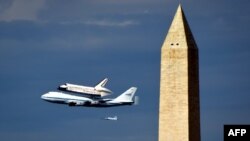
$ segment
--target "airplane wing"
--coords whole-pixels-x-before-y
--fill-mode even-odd
[[[69,106],[76,106],[89,105],[91,104],[91,101],[87,101],[73,100],[68,100],[67,103]]]

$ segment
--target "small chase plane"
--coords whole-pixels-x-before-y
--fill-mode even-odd
[[[106,96],[112,94],[112,91],[106,88],[105,87],[106,84],[108,80],[108,78],[106,78],[103,80],[94,87],[78,85],[74,84],[67,83],[59,86],[58,89],[59,90],[73,92],[87,95],[91,95],[93,97],[101,97]]]
[[[111,120],[115,121],[118,120],[118,117],[116,116],[112,117],[105,117],[104,120]]]
[[[69,94],[64,93],[60,92],[49,92],[41,96],[42,99],[49,102],[62,104],[66,104],[70,106],[77,106],[96,107],[108,107],[117,106],[130,105],[137,104],[137,99],[139,98],[134,98],[135,93],[137,89],[136,87],[131,87],[119,96],[117,98],[111,99],[94,99],[86,97]]]

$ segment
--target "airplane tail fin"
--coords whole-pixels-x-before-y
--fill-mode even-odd
[[[98,87],[104,87],[106,84],[108,80],[108,78],[106,78],[104,79],[95,86],[95,88]]]
[[[123,93],[121,95],[114,99],[114,101],[125,102],[133,102],[133,98],[135,93],[137,90],[137,88],[136,87],[132,87],[130,88]]]

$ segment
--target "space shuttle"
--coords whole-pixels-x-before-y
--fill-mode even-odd
[[[104,79],[95,86],[93,87],[89,86],[85,86],[73,84],[67,83],[59,86],[58,89],[59,90],[71,92],[83,94],[88,95],[95,97],[102,97],[112,94],[113,92],[107,88],[105,86],[108,81],[108,78],[106,78]]]

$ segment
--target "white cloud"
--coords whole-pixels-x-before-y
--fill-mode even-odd
[[[97,21],[99,20],[92,20],[84,22],[84,24],[89,25],[99,26],[103,26],[118,27],[124,27],[133,25],[137,25],[140,24],[136,21],[131,20],[119,21],[115,21],[101,20]]]
[[[46,0],[14,0],[9,8],[5,9],[4,11],[0,13],[0,21],[6,21],[23,20],[27,20],[34,21],[38,20],[38,12],[44,7],[45,1]]]
[[[139,22],[132,20],[115,21],[110,20],[89,20],[85,21],[64,21],[58,22],[63,25],[68,25],[81,24],[95,26],[110,27],[125,27],[129,26],[138,25],[139,23]]]
[[[124,27],[138,24],[138,22],[131,20],[127,20],[123,18],[124,20],[120,21],[100,20],[95,20],[96,18],[98,19],[101,17],[110,17],[110,14],[114,18],[117,16],[122,17],[126,17],[132,15],[141,15],[155,13],[151,6],[153,2],[150,0],[133,0],[123,1],[109,0],[105,1],[99,0],[83,1],[79,0],[75,1],[68,1],[52,0],[54,1],[46,0],[11,0],[7,2],[0,2],[0,21],[7,21],[24,20],[44,22],[52,22],[64,24],[82,24],[100,26]],[[91,18],[92,20],[87,21]]]

